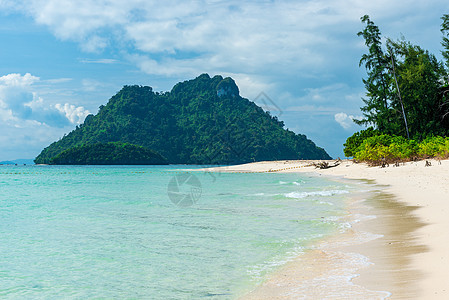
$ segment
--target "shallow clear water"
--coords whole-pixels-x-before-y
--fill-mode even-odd
[[[345,214],[345,199],[353,187],[304,174],[250,174],[194,172],[188,181],[179,166],[0,166],[0,298],[140,298],[163,299],[232,299],[249,290],[280,265],[304,251],[312,242],[337,230],[340,225],[337,220]],[[176,195],[188,195],[197,202],[191,206],[176,206],[168,196]],[[170,181],[177,183],[178,190],[168,190]],[[192,177],[198,180],[192,184]]]

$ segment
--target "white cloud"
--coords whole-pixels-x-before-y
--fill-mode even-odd
[[[26,74],[22,76],[21,74],[16,73],[12,73],[0,77],[0,82],[3,86],[18,87],[24,87],[29,86],[36,82],[40,80],[40,78],[32,75],[30,73],[26,73]]]
[[[352,127],[354,124],[353,120],[356,119],[360,119],[363,117],[350,115],[345,114],[347,113],[341,112],[334,115],[334,117],[335,121],[341,125],[344,129],[348,129]]]
[[[108,45],[108,40],[105,38],[95,35],[90,37],[87,40],[81,44],[83,51],[88,52],[99,53],[103,51]]]
[[[47,103],[40,97],[36,91],[35,83],[39,82],[40,78],[27,73],[24,75],[12,73],[0,77],[0,116],[4,121],[8,121],[10,125],[17,127],[22,127],[25,122],[29,121],[61,128],[73,124],[78,124],[83,121],[89,112],[82,107],[76,107],[67,103],[63,106],[59,104],[53,105]]]
[[[61,137],[65,133],[67,132],[67,127],[59,128],[51,127],[42,123],[28,120],[24,121],[23,120],[19,123],[9,122],[0,122],[0,133],[1,131],[0,140],[1,150],[0,154],[1,156],[0,160],[11,160],[21,158],[33,158],[37,156],[41,150],[51,142],[56,140]],[[0,119],[3,111],[0,108]]]
[[[229,1],[211,0],[195,1],[107,0],[24,0],[15,2],[15,7],[8,1],[0,2],[0,8],[24,12],[32,17],[39,24],[46,26],[60,39],[78,42],[82,50],[89,52],[100,52],[109,47],[124,54],[143,71],[149,74],[167,76],[190,76],[206,72],[242,74],[249,76],[256,76],[263,73],[277,75],[313,76],[323,78],[333,69],[347,67],[349,56],[344,59],[336,59],[349,48],[357,50],[364,44],[354,35],[362,26],[359,19],[364,14],[372,14],[375,20],[388,20],[395,33],[404,32],[413,20],[401,16],[416,15],[416,11],[429,9],[429,4],[416,0],[409,0],[399,3],[383,0],[368,3],[362,0],[338,1],[319,0],[285,1]],[[96,60],[100,63],[109,63],[109,60]]]
[[[16,74],[9,74],[0,77],[0,131],[1,159],[34,158],[45,147],[51,142],[56,140],[73,128],[74,125],[83,122],[85,117],[90,113],[82,107],[78,107],[67,103],[63,105],[46,103],[44,99],[39,96],[39,78],[28,73],[24,75]],[[42,80],[47,84],[52,83],[52,80]],[[59,83],[58,79],[55,83]]]
[[[41,150],[51,142],[59,138],[65,133],[72,129],[75,124],[82,123],[85,118],[89,113],[86,109],[69,104],[49,104],[43,98],[39,96],[40,82],[45,82],[45,85],[52,84],[53,80],[46,80],[40,81],[39,78],[28,73],[24,75],[16,74],[9,74],[0,77],[0,130],[1,159],[31,158],[36,156]],[[60,80],[56,80],[56,84],[60,83]]]
[[[231,72],[239,73],[244,69],[252,73],[262,69],[281,69],[287,66],[307,67],[322,65],[328,60],[323,54],[325,48],[336,41],[331,34],[338,31],[335,25],[346,27],[358,22],[358,18],[348,17],[348,5],[343,2],[311,1],[258,2],[248,1],[163,1],[154,1],[132,0],[127,1],[115,0],[70,1],[66,0],[35,0],[31,1],[18,1],[17,10],[25,10],[40,24],[48,26],[58,38],[79,42],[83,50],[89,52],[98,52],[111,45],[120,45],[124,42],[133,44],[136,50],[152,54],[165,54],[178,61],[185,61],[182,52],[197,53],[197,59],[191,61],[191,66],[197,70],[207,63],[212,63],[212,67],[225,67]],[[350,7],[359,5],[361,1],[355,1]],[[162,61],[170,65],[172,60]]]
[[[334,116],[343,110],[357,112],[355,108],[360,107],[362,93],[357,89],[351,87],[344,83],[334,83],[314,88],[308,88],[304,89],[304,95],[298,97],[287,91],[283,93],[278,97],[279,101],[285,105],[285,111],[289,112],[304,113],[308,115],[326,115],[330,120],[334,121]]]
[[[135,54],[136,55],[129,55],[128,59],[138,66],[142,71],[148,74],[156,75],[171,76],[180,74],[185,75],[193,76],[198,75],[197,69],[193,66],[199,64],[194,60],[185,60],[179,61],[172,59],[166,59],[159,62],[147,56]]]
[[[58,104],[55,105],[55,108],[64,114],[69,121],[73,124],[79,124],[83,122],[86,117],[86,116],[90,114],[90,112],[83,107],[76,107],[76,106],[65,103],[64,105]]]
[[[250,99],[248,100],[254,101],[261,93],[265,93],[269,97],[278,104],[276,94],[275,88],[276,89],[275,83],[271,82],[270,79],[265,76],[259,75],[255,75],[249,76],[248,74],[240,73],[224,73],[221,75],[232,77],[236,82],[240,91],[241,96]]]
[[[103,83],[96,80],[90,79],[84,79],[81,81],[82,85],[84,91],[91,92],[95,91],[100,87],[104,84]]]
[[[51,84],[58,84],[65,83],[69,82],[73,80],[72,78],[57,78],[55,79],[49,79],[41,81],[44,82]]]
[[[80,62],[85,63],[102,64],[113,64],[119,62],[115,59],[112,59],[104,58],[102,59],[81,59]]]

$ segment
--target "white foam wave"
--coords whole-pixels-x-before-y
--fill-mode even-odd
[[[301,183],[296,181],[292,182],[279,181],[279,184],[282,185],[290,185],[288,184],[300,186],[301,184]]]
[[[346,190],[329,190],[328,191],[324,191],[304,192],[292,192],[284,194],[285,197],[292,198],[300,199],[313,196],[321,196],[325,197],[342,194],[346,194],[350,192]]]
[[[391,296],[391,292],[370,290],[362,286],[354,284],[352,279],[359,276],[358,270],[373,264],[367,257],[357,253],[349,253],[329,251],[322,252],[332,265],[329,269],[325,268],[323,272],[318,276],[303,276],[305,278],[301,284],[293,287],[289,290],[288,295],[291,298],[303,299],[305,295],[314,295],[314,298],[321,299],[385,299]]]
[[[324,201],[319,201],[320,204],[330,205],[333,206],[334,204],[330,202]]]
[[[284,257],[278,255],[262,263],[252,266],[248,267],[247,272],[251,277],[251,281],[259,281],[263,278],[265,274],[272,272],[275,269],[292,261],[300,255],[304,253],[304,248],[300,246],[297,246],[292,249],[286,253]],[[323,235],[319,235],[320,238]]]

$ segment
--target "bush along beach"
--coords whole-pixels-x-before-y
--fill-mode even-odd
[[[361,134],[357,133],[349,138],[345,144],[345,153],[351,153],[353,158],[357,161],[367,162],[371,165],[381,165],[384,163],[393,163],[432,158],[441,159],[449,158],[449,137],[435,136],[427,136],[423,141],[418,141],[414,139],[410,139],[400,136],[381,134],[374,135],[357,141],[353,141]]]

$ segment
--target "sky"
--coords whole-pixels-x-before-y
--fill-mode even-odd
[[[271,112],[282,120],[288,129],[305,135],[333,157],[343,157],[343,144],[348,136],[364,128],[354,124],[351,119],[360,117],[364,89],[362,80],[367,74],[359,65],[360,56],[367,51],[362,38],[356,33],[364,28],[359,18],[367,13],[380,29],[383,36],[398,39],[403,37],[441,58],[441,16],[449,11],[449,2],[445,0],[375,0],[251,1],[109,0],[0,0],[0,161],[36,157],[42,149],[71,131],[90,113],[96,114],[99,106],[104,104],[125,85],[147,85],[158,91],[168,91],[178,82],[195,78],[203,73],[233,77],[239,87],[241,96],[257,102],[271,103]]]

